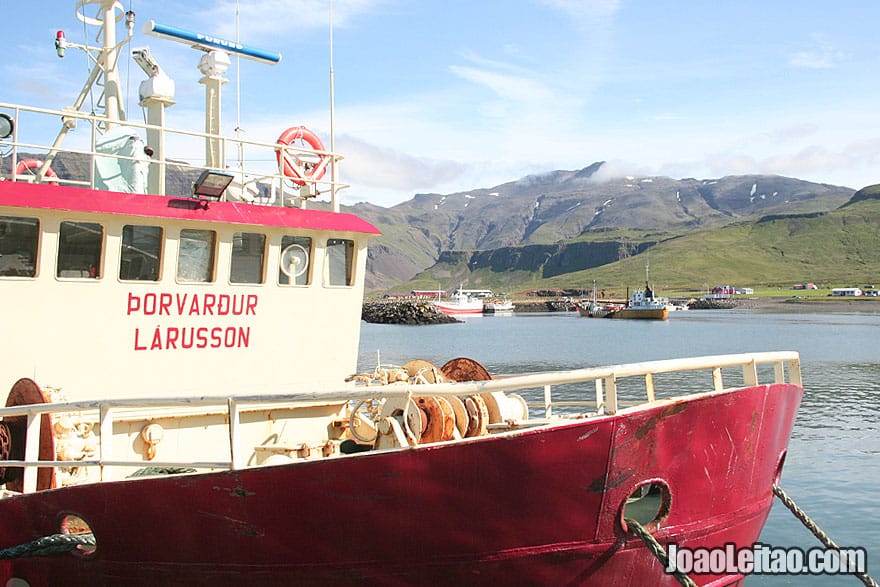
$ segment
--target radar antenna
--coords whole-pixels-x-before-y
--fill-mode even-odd
[[[221,127],[221,88],[228,80],[223,77],[231,64],[230,53],[263,63],[276,64],[281,61],[281,54],[251,47],[237,42],[150,21],[143,28],[144,33],[186,44],[204,53],[199,62],[198,67],[203,76],[198,82],[205,85],[206,97],[205,127],[206,139],[206,167],[223,168],[226,154],[222,152],[224,144],[219,138]]]

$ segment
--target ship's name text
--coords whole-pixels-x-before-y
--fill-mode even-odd
[[[137,294],[129,291],[127,301],[127,316],[225,317],[232,316],[256,316],[259,297],[254,294],[173,293],[151,293]],[[235,348],[248,348],[250,343],[251,327],[235,325],[212,325],[180,326],[160,324],[146,329],[137,327],[133,329],[133,350],[140,351]]]
[[[147,293],[140,295],[129,292],[127,314],[192,316],[256,315],[258,296],[254,294],[172,293]]]
[[[250,339],[250,327],[162,327],[156,326],[151,336],[148,331],[142,334],[139,328],[134,329],[134,351],[153,350],[201,349],[208,348],[248,348]]]

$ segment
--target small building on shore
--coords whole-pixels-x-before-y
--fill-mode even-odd
[[[845,288],[832,288],[831,293],[832,296],[849,297],[855,297],[862,296],[863,292],[861,288],[855,287],[849,287]]]

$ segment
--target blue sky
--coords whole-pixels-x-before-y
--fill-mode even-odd
[[[880,181],[880,80],[875,26],[880,20],[880,3],[869,0],[839,2],[743,0],[722,3],[679,0],[334,0],[334,57],[337,149],[347,157],[341,168],[342,179],[353,186],[343,195],[343,202],[369,201],[386,207],[426,192],[447,193],[485,187],[557,169],[578,169],[598,160],[609,161],[604,174],[709,178],[748,173],[777,174],[857,188]],[[224,90],[224,128],[231,131],[237,121],[235,87],[240,83],[241,125],[249,139],[272,141],[288,126],[305,124],[329,143],[328,0],[200,0],[152,2],[121,0],[138,15],[133,47],[148,45],[161,66],[177,83],[176,105],[168,110],[169,126],[191,128],[201,117],[205,94],[196,67],[199,53],[179,44],[141,34],[147,20],[234,39],[237,8],[241,42],[284,55],[281,64],[270,66],[245,60]],[[69,41],[84,42],[83,26],[75,17],[73,0],[41,0],[4,30],[3,88],[0,100],[60,108],[72,103],[85,77],[85,59],[75,51],[58,60],[53,44],[56,29],[64,29]],[[130,86],[129,117],[141,119],[136,90],[144,75],[137,66],[122,65],[123,82]],[[14,12],[12,0],[0,0],[4,14]]]

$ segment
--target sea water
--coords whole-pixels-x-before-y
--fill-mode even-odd
[[[362,324],[358,370],[371,372],[377,363],[400,365],[413,358],[425,359],[440,367],[451,358],[468,357],[478,361],[493,374],[565,369],[694,356],[763,351],[799,351],[805,391],[793,432],[780,486],[841,546],[865,547],[868,554],[868,571],[875,577],[880,571],[880,525],[877,512],[880,496],[880,313],[817,312],[771,313],[748,310],[692,310],[672,312],[667,321],[585,319],[572,312],[467,317],[459,324],[420,326]],[[777,499],[760,539],[762,543],[782,547],[814,548],[822,546]],[[752,576],[748,585],[860,585],[852,576]]]

